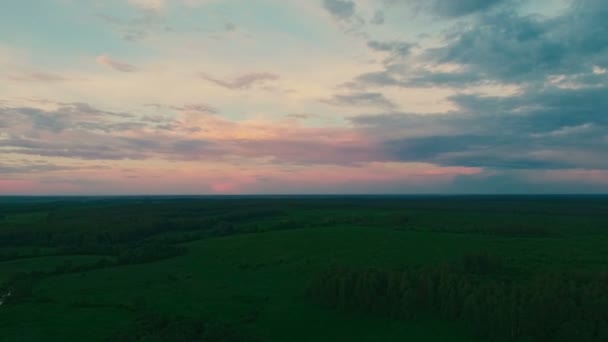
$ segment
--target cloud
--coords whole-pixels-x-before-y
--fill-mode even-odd
[[[111,160],[134,159],[145,159],[145,155],[132,148],[121,148],[130,146],[124,142],[120,142],[114,139],[104,139],[100,136],[91,135],[87,136],[81,134],[78,135],[79,141],[59,140],[52,141],[32,138],[14,138],[0,140],[0,146],[8,153],[36,156],[51,157],[58,157],[83,160]]]
[[[322,100],[322,102],[333,105],[338,106],[367,106],[378,107],[387,109],[391,109],[396,108],[396,104],[390,100],[385,97],[384,94],[376,92],[357,92],[359,93],[343,94],[336,94],[331,98]]]
[[[28,107],[0,108],[0,124],[3,128],[0,138],[0,148],[4,153],[55,158],[67,158],[75,160],[100,160],[119,161],[124,160],[219,161],[240,158],[255,160],[261,158],[270,159],[273,164],[308,165],[330,164],[337,165],[351,165],[357,163],[384,160],[384,154],[372,143],[346,129],[307,128],[294,121],[279,123],[241,123],[223,118],[206,104],[194,104],[167,107],[173,118],[108,112],[83,104],[54,104],[55,108],[47,109]]]
[[[82,169],[81,167],[77,167],[64,165],[57,165],[48,163],[40,162],[32,162],[28,163],[23,163],[16,165],[0,165],[0,175],[15,174],[47,173],[48,172],[69,170]]]
[[[213,114],[217,114],[218,110],[212,106],[204,103],[199,103],[197,104],[188,104],[181,106],[172,106],[171,108],[176,110],[190,112],[197,112]]]
[[[384,24],[385,20],[385,15],[383,11],[379,10],[375,11],[373,16],[369,22],[375,25],[380,25]]]
[[[245,157],[271,157],[273,162],[278,164],[305,165],[309,166],[316,165],[355,165],[361,163],[380,161],[387,161],[391,159],[374,145],[365,140],[341,141],[316,141],[310,137],[299,136],[270,139],[244,140],[234,140],[226,143],[232,153]],[[310,130],[310,134],[314,134],[314,130]]]
[[[104,66],[111,68],[117,71],[128,73],[134,72],[138,71],[138,68],[130,64],[112,59],[106,55],[101,55],[96,58],[97,63]]]
[[[453,63],[465,65],[468,72],[480,78],[486,78],[501,82],[513,82],[542,81],[553,75],[571,75],[581,73],[590,73],[599,62],[608,59],[608,27],[602,24],[605,19],[603,15],[608,12],[608,3],[595,0],[581,0],[565,14],[556,18],[547,18],[531,16],[524,16],[511,12],[502,12],[482,16],[477,24],[456,31],[450,34],[448,44],[438,49],[429,51],[428,57],[439,63]]]
[[[557,137],[561,136],[563,137],[582,134],[592,132],[596,126],[590,123],[583,123],[583,124],[571,126],[564,126],[555,130],[547,132],[541,133],[537,133],[532,136],[537,137],[543,137],[552,136]]]
[[[513,171],[492,171],[469,175],[457,175],[451,184],[446,188],[448,193],[467,194],[604,194],[608,189],[608,174],[602,170],[559,170],[555,171],[535,170],[531,171],[525,170],[517,170]]]
[[[0,126],[4,126],[11,129],[6,132],[18,135],[36,135],[41,132],[61,133],[66,130],[82,130],[112,132],[139,129],[146,125],[145,123],[135,120],[132,115],[125,113],[118,113],[99,110],[83,103],[55,103],[53,109],[44,109],[32,107],[0,107],[0,113],[5,121],[4,123],[0,122]]]
[[[230,22],[228,22],[224,24],[224,30],[230,32],[236,31],[237,27],[234,23]]]
[[[362,74],[358,76],[352,81],[345,84],[347,86],[355,88],[361,87],[372,86],[407,86],[408,82],[397,79],[393,74],[387,71],[378,71],[376,72],[369,72]]]
[[[608,78],[598,72],[598,65],[608,58],[608,39],[604,38],[605,25],[600,25],[602,13],[608,13],[608,3],[592,0],[582,0],[578,6],[570,7],[566,13],[550,19],[536,16],[523,16],[516,11],[481,14],[467,25],[455,27],[446,37],[445,45],[428,49],[417,56],[408,55],[404,60],[389,60],[383,70],[361,74],[348,84],[355,89],[379,87],[444,87],[456,91],[448,99],[457,109],[440,115],[393,113],[366,115],[351,119],[358,128],[375,137],[393,158],[407,162],[426,162],[438,165],[478,167],[495,171],[508,178],[471,179],[465,187],[478,188],[490,183],[518,184],[517,189],[525,189],[524,172],[540,173],[549,171],[600,170],[608,168],[608,160],[602,156],[608,147],[608,119],[602,113],[608,112],[608,103],[603,94],[608,93]],[[517,92],[498,96],[485,95],[466,89],[472,86],[481,89],[490,84],[499,85],[517,84]],[[558,189],[549,181],[544,186],[548,189]],[[566,189],[576,189],[576,184],[570,184]],[[379,50],[389,48],[378,45]]]
[[[412,50],[417,44],[399,41],[384,41],[370,40],[367,42],[367,46],[374,51],[385,53],[389,54],[388,58],[385,59],[383,63],[386,65],[389,65],[399,60],[409,56]]]
[[[66,77],[53,73],[46,72],[40,71],[31,71],[15,76],[8,77],[13,80],[28,82],[60,82],[69,81],[70,79]]]
[[[123,40],[134,43],[141,42],[155,35],[157,36],[173,31],[167,20],[166,16],[161,13],[163,6],[158,7],[150,6],[137,6],[140,10],[130,17],[118,16],[113,13],[99,13],[95,16],[104,23],[113,27]],[[154,0],[150,5],[154,5]]]
[[[277,75],[272,73],[266,72],[258,72],[254,73],[250,73],[241,75],[234,78],[230,80],[224,80],[212,77],[205,73],[199,73],[200,77],[219,86],[233,90],[240,90],[249,89],[253,87],[263,85],[270,81],[275,81],[281,78]]]
[[[330,14],[344,33],[361,38],[367,38],[368,36],[364,29],[366,22],[364,18],[365,14],[357,12],[357,7],[355,2],[350,0],[323,0],[323,6],[326,12]],[[379,13],[378,16],[374,18],[376,22],[384,20],[383,18]]]
[[[370,40],[367,44],[369,48],[376,51],[389,52],[395,53],[395,54],[403,56],[410,54],[411,50],[415,45],[411,43],[394,41],[383,41],[385,42],[380,41]]]
[[[449,166],[471,166],[505,170],[514,169],[537,169],[608,168],[608,159],[601,157],[608,145],[608,118],[600,114],[608,111],[608,102],[603,94],[608,93],[608,87],[579,89],[565,89],[554,87],[538,89],[501,97],[472,94],[451,95],[450,100],[458,107],[457,111],[434,115],[395,113],[360,116],[350,119],[356,126],[382,142],[389,154],[402,161],[417,161]]]
[[[128,0],[130,4],[144,10],[158,11],[162,9],[165,5],[165,0]]]
[[[341,20],[347,20],[355,15],[355,9],[356,5],[353,1],[345,0],[323,0],[323,5],[326,11],[330,13],[334,18]]]
[[[538,146],[528,146],[529,150],[524,149],[526,145],[504,136],[463,134],[451,136],[438,136],[415,138],[408,138],[400,140],[386,142],[387,146],[399,160],[425,162],[448,166],[457,166],[480,167],[494,169],[554,169],[575,167],[576,163],[566,160],[545,159],[531,152]]]
[[[181,0],[184,6],[189,7],[197,7],[208,4],[220,2],[222,0]]]
[[[462,0],[458,1],[444,0],[435,0],[433,7],[433,10],[440,15],[448,17],[456,17],[465,15],[477,12],[486,10],[501,3],[507,2],[504,0]]]
[[[604,24],[608,9],[606,0],[577,0],[564,7],[549,1],[534,4],[517,0],[463,1],[435,0],[391,0],[417,6],[428,15],[421,16],[386,7],[375,1],[328,0],[316,2],[262,2],[259,9],[277,14],[285,21],[249,22],[227,15],[238,9],[229,2],[192,12],[184,0],[131,2],[136,9],[123,11],[111,4],[95,7],[105,27],[135,44],[118,44],[108,54],[97,57],[97,63],[117,72],[136,72],[145,66],[119,57],[144,55],[157,72],[144,72],[125,78],[92,71],[78,61],[83,46],[65,46],[66,59],[60,59],[47,47],[20,42],[23,52],[0,46],[0,74],[5,75],[0,85],[0,151],[10,159],[0,170],[14,179],[30,179],[35,189],[47,172],[67,186],[74,165],[110,165],[114,173],[104,180],[103,191],[115,181],[115,188],[144,189],[155,179],[165,191],[173,186],[168,178],[178,179],[182,191],[263,189],[258,179],[267,179],[266,187],[302,183],[289,189],[309,190],[311,184],[320,189],[374,189],[472,191],[493,185],[495,191],[521,190],[537,181],[534,191],[576,188],[576,184],[607,184],[608,124],[608,27]],[[241,41],[208,39],[200,33],[240,36],[246,26],[253,38]],[[122,181],[120,168],[127,166],[140,176],[139,188]],[[84,184],[102,174],[89,170],[80,174]],[[255,59],[257,66],[244,64],[243,54]],[[203,5],[217,0],[192,0],[190,6]],[[39,28],[26,28],[25,36],[37,36]],[[64,21],[61,31],[75,28],[69,19]],[[387,19],[399,17],[408,21],[394,24]],[[210,71],[189,78],[195,69]],[[428,185],[431,180],[442,184],[414,187],[417,182]],[[54,57],[41,65],[39,56]],[[254,66],[259,72],[238,73]],[[220,70],[233,70],[236,74],[222,74]],[[21,164],[20,159],[41,161]],[[101,36],[91,41],[106,42]]]
[[[580,0],[561,15],[554,17],[521,14],[512,4],[494,11],[483,12],[466,24],[456,24],[443,35],[441,45],[422,50],[418,53],[385,60],[382,70],[361,74],[348,84],[355,87],[378,86],[411,87],[449,87],[457,88],[493,84],[515,84],[523,86],[540,85],[552,82],[562,87],[578,87],[597,86],[606,83],[606,77],[600,72],[608,59],[608,27],[603,24],[604,14],[608,12],[608,2],[595,0]],[[462,6],[467,9],[483,9],[478,1],[431,2],[438,6]],[[391,46],[370,40],[370,48],[381,51],[388,51]],[[493,0],[489,5],[499,3]]]
[[[179,161],[219,161],[232,158],[271,158],[273,164],[310,165],[351,165],[355,163],[384,160],[383,153],[364,141],[339,142],[316,141],[301,137],[290,138],[286,137],[258,139],[227,139],[213,140],[175,137],[175,133],[166,135],[140,132],[137,138],[117,135],[115,131],[113,135],[79,132],[60,137],[48,138],[23,138],[13,137],[6,139],[0,139],[0,146],[4,152],[35,156],[56,157],[84,160],[144,160],[157,159]]]
[[[286,116],[289,118],[300,120],[302,120],[309,119],[317,117],[317,115],[309,113],[291,113]]]
[[[427,11],[442,17],[453,18],[459,17],[487,10],[499,4],[508,2],[511,0],[460,0],[456,1],[452,0],[410,0],[417,9]]]

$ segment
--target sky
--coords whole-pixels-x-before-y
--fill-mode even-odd
[[[608,193],[608,0],[35,0],[3,0],[0,15],[0,195],[218,194],[498,194]]]

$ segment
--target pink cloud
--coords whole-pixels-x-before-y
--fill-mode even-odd
[[[130,169],[126,170],[120,167],[101,170],[70,170],[41,178],[35,175],[23,175],[21,180],[0,183],[0,193],[47,194],[174,194],[178,193],[194,194],[279,193],[321,193],[336,192],[355,193],[368,192],[372,193],[418,191],[423,191],[442,184],[449,184],[456,176],[482,173],[480,168],[444,167],[430,164],[410,163],[368,163],[357,166],[324,165],[280,166],[264,163],[239,165],[237,161],[226,162],[200,163],[183,161],[168,165],[145,162],[138,163],[128,162]]]
[[[99,111],[81,104],[45,110],[27,109],[23,115],[7,111],[17,124],[11,124],[11,134],[30,138],[5,140],[4,146],[10,147],[14,153],[45,158],[54,166],[71,165],[69,169],[55,172],[24,173],[18,177],[32,186],[18,190],[24,193],[129,194],[177,193],[192,194],[219,193],[376,192],[402,192],[423,190],[441,184],[449,184],[455,177],[480,173],[482,169],[473,167],[441,166],[428,163],[395,162],[394,158],[382,143],[351,127],[310,127],[293,120],[270,121],[266,120],[235,121],[223,117],[204,104],[166,108],[173,111],[170,121],[144,118],[141,126],[124,125],[138,119],[132,115]],[[94,168],[93,165],[104,165],[105,169]],[[168,128],[156,128],[160,123]],[[40,126],[36,131],[31,128],[36,125]],[[81,165],[75,170],[72,165]]]
[[[139,69],[138,68],[130,64],[120,61],[112,59],[106,55],[101,55],[96,58],[97,63],[121,72],[135,72]]]

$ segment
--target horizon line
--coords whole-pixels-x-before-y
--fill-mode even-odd
[[[8,198],[12,197],[23,198],[68,197],[75,198],[79,197],[96,198],[119,197],[125,198],[130,197],[456,197],[475,196],[479,197],[492,196],[559,196],[588,196],[586,197],[608,196],[608,193],[405,193],[401,194],[387,193],[355,193],[351,194],[345,193],[331,193],[327,194],[317,193],[290,194],[284,193],[277,193],[275,194],[0,194],[0,198]]]

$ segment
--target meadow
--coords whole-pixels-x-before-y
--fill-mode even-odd
[[[449,341],[608,341],[608,197],[596,196],[265,196],[179,197],[0,197],[0,341]]]

